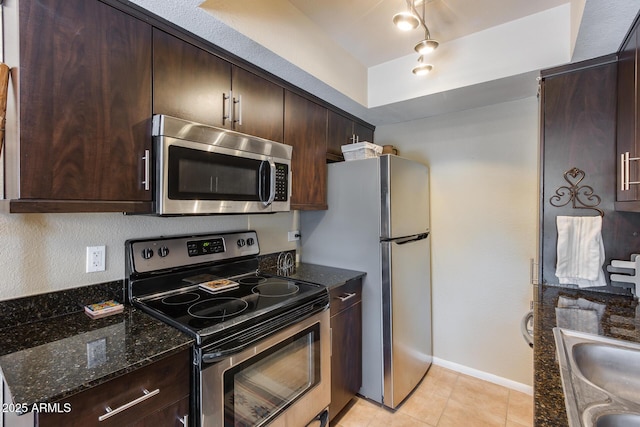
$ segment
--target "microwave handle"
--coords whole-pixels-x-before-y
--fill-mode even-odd
[[[259,184],[259,199],[265,206],[269,206],[273,202],[275,198],[275,188],[276,184],[275,175],[275,163],[271,159],[262,161],[259,169],[259,173],[261,181],[265,179],[265,171],[264,167],[267,162],[269,165],[270,174],[269,197],[265,200],[262,190],[263,186]]]

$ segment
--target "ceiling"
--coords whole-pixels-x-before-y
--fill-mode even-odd
[[[399,31],[392,23],[393,14],[407,10],[406,0],[288,0],[340,46],[351,54],[367,68],[403,56],[414,53],[413,46],[424,37],[424,29],[418,29],[407,32]],[[570,2],[567,0],[425,0],[425,21],[433,38],[443,43],[543,11]],[[418,5],[418,10],[422,12],[422,6]]]
[[[432,36],[442,44],[434,54],[435,74],[418,80],[409,72],[418,57],[412,48],[424,35],[418,30],[405,33],[398,31],[391,22],[392,16],[406,8],[405,0],[130,0],[130,1],[354,115],[376,125],[402,122],[536,95],[539,70],[616,52],[640,7],[640,0],[426,0],[426,21]],[[464,81],[455,76],[463,67],[455,59],[474,57],[477,65],[494,64],[494,58],[502,62],[481,79]],[[410,89],[424,88],[385,102],[371,102],[372,94],[399,81]],[[485,33],[511,44],[509,52],[493,49],[480,52],[477,43]],[[529,58],[553,49],[560,52],[550,60],[526,63]],[[444,78],[449,78],[449,87],[427,90]],[[383,69],[393,72],[376,81],[376,70]],[[559,30],[546,22],[552,22],[563,28]],[[520,68],[506,69],[519,62]],[[559,50],[556,45],[567,45]]]

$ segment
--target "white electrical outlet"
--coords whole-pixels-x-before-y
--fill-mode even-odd
[[[288,242],[300,240],[300,234],[299,230],[295,230],[293,231],[289,231],[288,234]]]
[[[92,247],[86,247],[86,273],[105,271],[105,258],[106,250],[105,246],[96,246]]]

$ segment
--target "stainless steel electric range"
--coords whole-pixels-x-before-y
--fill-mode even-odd
[[[259,245],[256,231],[228,233],[188,235],[128,240],[125,245],[128,301],[133,305],[194,337],[191,425],[204,427],[285,426],[325,425],[330,396],[329,292],[322,286],[261,274],[258,268]]]

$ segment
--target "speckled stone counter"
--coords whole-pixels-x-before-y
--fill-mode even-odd
[[[299,280],[322,285],[330,288],[342,285],[350,280],[364,277],[367,273],[358,271],[344,269],[327,266],[305,263],[296,263],[294,271],[285,276]],[[267,273],[283,276],[282,272],[275,269],[266,270]]]
[[[640,342],[640,317],[638,317],[638,301],[629,296],[615,295],[578,289],[572,289],[540,285],[536,294],[534,318],[534,397],[535,401],[534,418],[534,427],[559,427],[568,425],[560,373],[556,355],[556,348],[552,329],[557,326],[594,333],[613,338],[636,342]],[[556,315],[558,306],[567,305],[597,307],[602,313],[597,323],[580,321],[581,316],[573,314],[566,316],[561,307]]]
[[[76,312],[0,329],[0,366],[13,403],[31,406],[35,403],[52,402],[105,382],[110,379],[127,373],[191,346],[192,338],[136,309],[126,306],[123,313],[99,319],[92,319],[76,308]],[[41,299],[46,296],[37,296]]]

